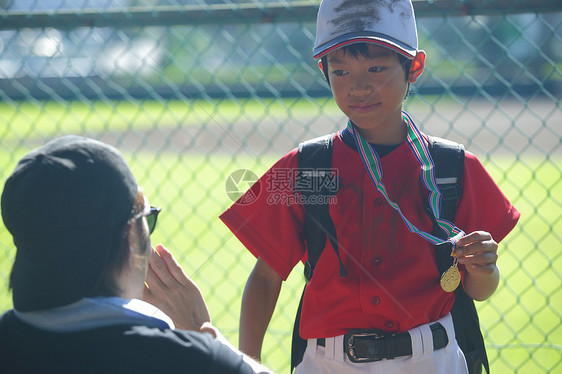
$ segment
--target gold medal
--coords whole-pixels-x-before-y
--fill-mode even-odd
[[[442,274],[440,278],[440,284],[442,289],[446,292],[452,292],[459,286],[461,279],[461,275],[457,265],[458,265],[458,260],[456,256],[455,251],[456,245],[453,245],[450,256],[454,258],[453,265]]]
[[[459,285],[461,280],[461,276],[457,266],[456,261],[455,263],[441,275],[440,282],[442,289],[446,292],[453,292]]]

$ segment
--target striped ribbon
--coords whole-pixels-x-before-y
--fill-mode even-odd
[[[440,218],[440,208],[441,194],[436,182],[434,163],[426,143],[423,139],[421,133],[407,113],[402,112],[403,116],[408,128],[406,140],[421,167],[421,180],[430,193],[429,196],[429,205],[439,226],[447,235],[448,239],[444,240],[424,231],[420,230],[415,226],[405,217],[397,203],[391,200],[382,181],[383,173],[380,158],[372,145],[367,142],[359,133],[350,121],[348,122],[347,129],[353,134],[360,154],[366,169],[377,190],[382,194],[391,207],[397,211],[406,225],[410,232],[414,233],[435,245],[437,245],[449,242],[456,248],[456,241],[466,234],[463,231],[447,220]]]

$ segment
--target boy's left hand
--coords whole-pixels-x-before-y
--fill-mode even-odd
[[[457,248],[454,253],[458,259],[459,264],[464,264],[468,273],[475,275],[491,275],[497,268],[496,264],[498,256],[497,251],[498,245],[493,239],[490,233],[482,231],[475,231],[461,238],[457,242]]]

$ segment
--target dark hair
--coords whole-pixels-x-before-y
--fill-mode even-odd
[[[369,57],[369,51],[368,47],[369,43],[355,43],[342,47],[342,51],[347,54],[355,58],[361,56],[365,57]],[[405,72],[405,76],[407,81],[412,63],[412,61],[401,54],[395,52],[398,56],[398,58],[401,65]],[[327,55],[321,58],[322,67],[324,70],[324,74],[329,84],[328,72]]]
[[[114,253],[112,258],[104,270],[103,273],[95,287],[85,296],[89,297],[110,297],[119,296],[122,291],[116,281],[116,277],[123,268],[128,258],[130,245],[128,235],[129,221],[127,221],[124,226],[115,242],[117,244],[113,251]],[[131,212],[131,217],[133,217],[144,208],[144,201],[136,199]],[[137,230],[142,230],[142,220],[138,219],[136,221]]]

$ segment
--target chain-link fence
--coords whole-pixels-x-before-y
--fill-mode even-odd
[[[311,54],[318,1],[88,0],[0,0],[0,175],[3,181],[23,154],[53,138],[67,133],[84,134],[113,144],[123,152],[152,203],[164,207],[153,242],[163,242],[177,254],[187,273],[197,281],[207,298],[215,323],[231,340],[236,343],[241,293],[255,260],[216,218],[251,181],[302,140],[343,128],[346,120],[337,108]],[[459,141],[483,161],[505,193],[523,214],[519,225],[501,245],[498,263],[503,274],[499,290],[487,301],[477,304],[494,373],[562,372],[562,111],[558,100],[562,90],[562,3],[555,1],[443,0],[415,2],[421,48],[428,52],[427,69],[404,105],[425,132]],[[265,364],[280,372],[287,372],[293,318],[303,284],[301,269],[295,269],[285,284],[266,339],[263,356]],[[0,226],[0,311],[12,307],[7,285],[15,250],[6,229]]]

